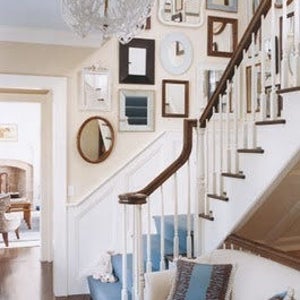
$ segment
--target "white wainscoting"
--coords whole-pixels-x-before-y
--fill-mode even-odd
[[[158,174],[178,156],[181,151],[182,145],[182,132],[170,132],[164,133],[151,144],[118,171],[109,179],[101,185],[87,197],[77,204],[68,206],[68,255],[69,261],[68,275],[69,295],[88,293],[86,278],[90,271],[96,264],[101,254],[108,250],[120,251],[122,239],[121,238],[121,205],[118,204],[118,195],[123,193],[136,191],[141,188]]]

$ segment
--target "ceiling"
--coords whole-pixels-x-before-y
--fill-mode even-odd
[[[101,36],[94,35],[84,39],[79,37],[69,29],[62,19],[60,12],[60,4],[61,0],[0,0],[0,41],[23,42],[65,45],[99,47]]]

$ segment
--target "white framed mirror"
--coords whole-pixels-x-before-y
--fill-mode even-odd
[[[177,26],[196,27],[201,27],[204,23],[205,0],[159,0],[158,11],[158,18],[163,24],[168,25]]]
[[[80,108],[84,110],[88,110],[111,111],[111,97],[110,84],[111,76],[109,71],[105,69],[98,69],[94,67],[84,68],[81,72],[81,99]]]
[[[193,59],[193,49],[190,41],[186,35],[182,33],[174,32],[175,33],[170,33],[165,36],[161,43],[160,48],[160,57],[161,63],[163,67],[168,73],[176,75],[182,74],[187,71],[191,64]]]

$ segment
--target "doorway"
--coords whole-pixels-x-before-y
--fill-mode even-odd
[[[60,77],[13,75],[0,74],[0,89],[5,90],[14,90],[14,93],[34,92],[36,93],[47,92],[47,99],[41,104],[42,124],[42,145],[46,145],[45,141],[53,140],[51,147],[41,146],[41,179],[41,204],[43,208],[41,215],[42,222],[41,227],[41,260],[47,262],[53,262],[53,286],[55,296],[63,296],[68,294],[67,275],[68,275],[67,254],[67,227],[66,208],[67,196],[66,191],[67,175],[66,166],[67,162],[66,149],[66,119],[67,97],[67,82],[66,78]]]

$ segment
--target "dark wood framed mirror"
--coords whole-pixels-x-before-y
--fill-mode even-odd
[[[189,81],[175,80],[162,80],[162,117],[172,117],[174,118],[179,117],[188,117],[189,113]]]
[[[207,52],[209,56],[227,57],[231,57],[237,46],[238,32],[238,23],[237,19],[211,16],[208,16],[208,37]]]
[[[122,83],[147,84],[155,84],[155,40],[147,39],[132,39],[128,44],[124,45],[120,43],[119,46],[119,82]]]
[[[97,116],[93,116],[84,121],[80,127],[78,132],[77,139],[77,148],[79,153],[84,160],[90,163],[99,163],[105,160],[110,154],[113,148],[114,142],[114,133],[113,128],[109,121],[101,117]]]

